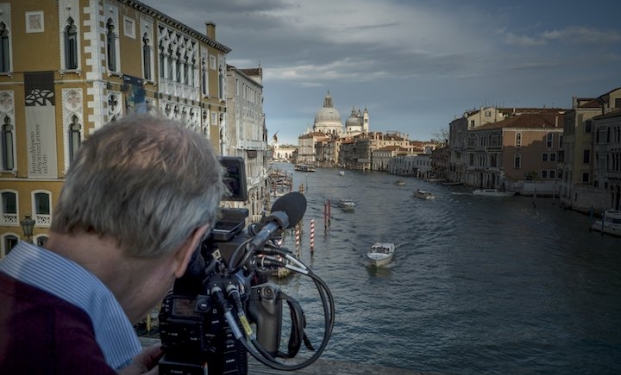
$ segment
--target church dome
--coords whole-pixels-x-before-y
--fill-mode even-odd
[[[347,128],[352,128],[359,127],[363,126],[360,117],[357,115],[355,110],[353,109],[351,114],[349,118],[347,119],[345,124]]]
[[[315,123],[317,124],[327,122],[340,122],[341,117],[340,116],[339,112],[334,108],[325,108],[325,107],[320,109],[317,113],[315,117]]]
[[[315,124],[327,123],[340,122],[341,118],[340,113],[333,107],[332,102],[332,98],[328,92],[324,100],[324,106],[317,111],[315,118]]]

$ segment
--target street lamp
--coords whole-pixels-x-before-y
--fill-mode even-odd
[[[20,223],[22,227],[23,231],[23,232],[26,237],[27,242],[32,242],[33,229],[36,223],[36,220],[32,219],[30,214],[26,214],[24,219]]]

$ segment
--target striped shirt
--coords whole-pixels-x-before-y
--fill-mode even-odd
[[[96,340],[102,351],[109,366],[115,369],[119,369],[129,364],[142,348],[132,325],[112,293],[97,277],[76,263],[55,253],[26,242],[20,241],[5,258],[0,261],[0,271],[22,282],[43,290],[80,308],[88,314],[93,325]]]

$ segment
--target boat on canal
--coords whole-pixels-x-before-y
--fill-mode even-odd
[[[344,210],[345,211],[352,211],[355,209],[356,205],[354,201],[351,199],[345,198],[343,199],[339,199],[337,202],[337,206]]]
[[[367,257],[373,266],[382,266],[387,264],[393,259],[395,247],[394,243],[384,242],[377,242],[372,245],[370,249],[367,253]]]
[[[431,192],[424,190],[418,189],[414,191],[413,195],[418,198],[422,199],[429,200],[435,199],[435,197]]]
[[[294,166],[294,170],[296,171],[303,172],[315,172],[316,170],[316,168],[315,167],[311,165],[301,164],[297,164]]]
[[[604,211],[601,218],[594,220],[590,229],[615,236],[621,237],[621,211],[612,209]]]

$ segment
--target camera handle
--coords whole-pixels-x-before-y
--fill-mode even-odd
[[[291,318],[291,325],[292,323],[288,347],[288,353],[279,352],[279,356],[285,358],[294,358],[299,351],[303,339],[306,348],[312,351],[315,351],[315,349],[305,333],[304,329],[306,326],[306,322],[304,313],[298,301],[281,291],[281,294],[286,301],[289,307]]]
[[[270,356],[275,357],[278,351],[281,332],[282,312],[282,306],[281,291],[279,287],[271,283],[266,283],[251,287],[251,292],[248,307],[249,314],[256,323],[257,329],[256,337],[258,342]]]

